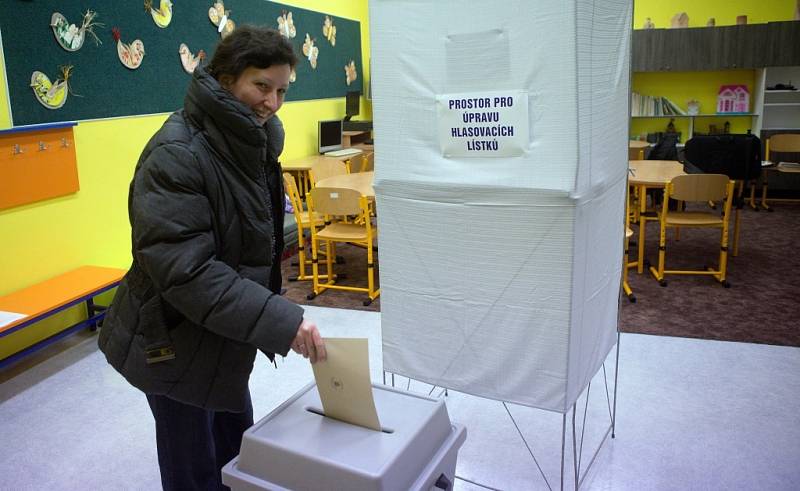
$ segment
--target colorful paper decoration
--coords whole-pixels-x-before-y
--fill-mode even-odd
[[[57,11],[52,14],[50,24],[58,44],[64,49],[71,52],[78,51],[83,45],[87,32],[95,39],[96,44],[102,44],[93,31],[93,26],[102,27],[104,25],[93,21],[97,16],[96,12],[88,10],[84,15],[80,28],[74,24],[70,24],[64,16]]]
[[[357,73],[355,63],[353,59],[349,63],[344,66],[344,68],[346,75],[346,82],[348,86],[354,81],[355,81],[357,77]]]
[[[332,46],[335,46],[336,42],[336,28],[331,17],[326,15],[322,29],[324,37],[329,41]]]
[[[225,10],[224,2],[220,1],[219,2],[215,2],[211,8],[209,8],[209,18],[214,25],[217,26],[217,30],[221,37],[224,38],[231,33],[235,28],[235,22],[229,18],[230,14],[230,10]]]
[[[173,4],[171,0],[160,0],[159,9],[154,9],[152,0],[144,0],[144,5],[145,11],[149,11],[156,25],[161,28],[166,28],[170,23],[172,19]]]
[[[122,42],[120,30],[115,26],[112,30],[112,34],[117,44],[118,55],[121,62],[124,66],[130,69],[137,69],[142,63],[145,52],[143,43],[141,40],[137,39],[128,44]]]
[[[179,47],[179,54],[183,69],[191,75],[202,59],[203,60],[206,55],[202,49],[198,51],[196,55],[192,54],[188,47],[185,43],[181,43]]]
[[[306,56],[312,68],[316,69],[317,63],[317,58],[319,53],[319,49],[314,45],[315,39],[311,38],[307,32],[305,36],[305,41],[302,47],[303,54]]]
[[[38,101],[45,107],[52,110],[58,109],[62,107],[66,101],[69,92],[68,81],[72,73],[73,66],[69,65],[60,67],[62,73],[61,77],[52,82],[47,75],[39,71],[32,72],[30,87],[31,86]]]
[[[291,11],[288,12],[284,9],[281,14],[277,19],[278,25],[278,31],[285,37],[290,39],[296,37],[296,29],[294,25]]]

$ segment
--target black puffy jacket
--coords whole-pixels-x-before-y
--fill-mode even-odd
[[[277,157],[283,146],[282,126],[275,116],[264,126],[259,125],[250,109],[225,90],[200,67],[192,78],[183,110],[173,113],[148,143],[139,160],[130,188],[129,214],[132,230],[132,266],[120,285],[101,330],[98,344],[108,360],[131,384],[148,393],[165,395],[188,404],[215,410],[242,411],[245,405],[247,386],[257,349],[270,353],[286,354],[301,322],[304,310],[278,295],[281,283],[279,260],[283,247],[283,189]]]

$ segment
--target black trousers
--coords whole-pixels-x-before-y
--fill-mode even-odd
[[[253,425],[252,404],[248,393],[247,409],[240,413],[207,410],[179,402],[164,396],[146,395],[155,420],[158,457],[162,484],[164,491],[181,490],[220,490],[229,489],[221,482],[221,468],[239,453],[244,431]]]

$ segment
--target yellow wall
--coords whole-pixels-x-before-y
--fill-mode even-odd
[[[135,164],[144,145],[168,115],[159,115],[78,123],[74,131],[81,191],[73,195],[0,211],[0,296],[85,264],[127,268],[130,264],[130,231],[127,215],[127,192]],[[317,120],[341,118],[345,114],[344,102],[342,98],[286,103],[279,113],[286,128],[287,137],[283,159],[316,153]],[[357,0],[333,2],[329,0],[290,0],[282,3],[360,21],[361,25],[363,70],[365,88],[369,72],[369,36],[367,0]],[[25,337],[13,335],[0,339],[0,358],[29,344],[31,340],[29,332]],[[5,69],[0,71],[0,128],[10,127],[6,92]],[[43,337],[58,329],[58,322],[48,322],[52,327],[45,328],[43,323],[34,327]],[[362,97],[362,120],[371,117],[371,105]]]
[[[634,29],[641,29],[646,17],[650,17],[657,28],[669,27],[672,16],[680,12],[688,13],[690,27],[704,27],[709,17],[715,17],[717,26],[735,24],[737,15],[748,15],[748,24],[792,20],[795,7],[795,0],[676,0],[669,2],[658,0],[635,0],[634,11]],[[632,91],[645,95],[666,97],[685,110],[689,99],[695,99],[701,103],[700,112],[704,114],[716,113],[716,96],[720,86],[730,84],[746,84],[751,93],[751,112],[754,107],[754,92],[755,70],[727,70],[702,72],[660,72],[634,73],[632,83]],[[707,133],[709,124],[714,124],[721,131],[725,122],[731,122],[731,133],[744,133],[755,125],[752,117],[695,118],[695,132]],[[665,131],[669,118],[637,118],[631,120],[630,135],[634,138],[649,132]],[[688,135],[689,119],[676,117],[675,128],[682,133],[682,142]]]
[[[720,86],[730,84],[746,84],[751,94],[751,112],[754,101],[753,97],[755,74],[754,70],[729,70],[710,72],[651,72],[634,74],[631,90],[644,95],[666,97],[683,109],[687,109],[687,102],[692,99],[700,101],[700,114],[714,114],[716,110],[716,96]],[[753,118],[749,117],[729,117],[695,118],[695,132],[708,133],[708,124],[715,124],[721,131],[726,120],[731,123],[731,133],[744,133],[753,127]],[[670,118],[633,118],[631,122],[631,137],[637,136],[648,132],[664,131]],[[676,130],[682,133],[682,141],[685,141],[688,134],[689,118],[675,118]]]
[[[749,24],[776,21],[792,20],[795,7],[795,0],[674,0],[670,1],[656,0],[634,0],[634,29],[641,29],[648,16],[654,23],[656,28],[670,28],[671,18],[677,13],[686,12],[689,18],[689,27],[704,27],[710,17],[714,17],[717,25],[735,25],[737,15],[747,15]]]

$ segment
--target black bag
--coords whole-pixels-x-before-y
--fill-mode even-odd
[[[686,142],[684,155],[686,160],[706,173],[724,174],[733,179],[743,180],[756,179],[761,173],[761,143],[759,138],[751,134],[728,134],[726,135],[698,135]]]
[[[662,133],[661,137],[648,154],[647,160],[669,160],[674,161],[678,160],[678,154],[676,145],[677,145],[680,134],[678,133]]]

